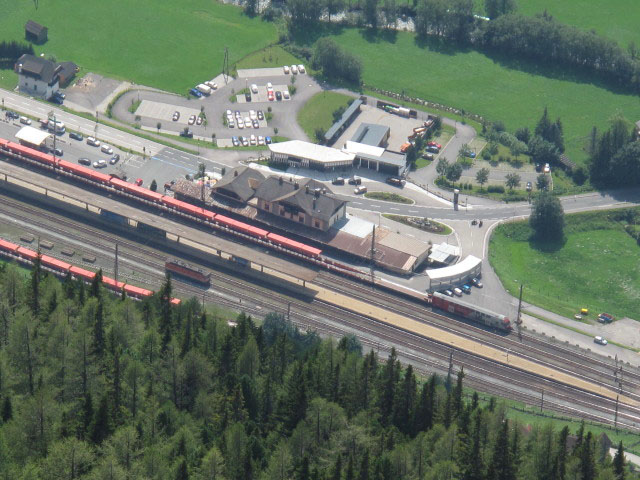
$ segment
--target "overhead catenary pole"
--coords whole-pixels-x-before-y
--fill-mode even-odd
[[[522,304],[523,288],[523,284],[521,284],[520,287],[519,301],[518,306],[518,310],[516,322],[518,331],[518,337],[521,342],[522,340],[522,325],[521,310]]]
[[[115,250],[114,267],[114,278],[117,286],[118,278],[118,245],[116,242],[115,246]]]

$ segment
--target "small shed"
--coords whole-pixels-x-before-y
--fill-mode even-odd
[[[45,43],[48,38],[48,31],[47,27],[45,27],[31,20],[29,20],[25,25],[25,38],[29,41],[39,44]]]

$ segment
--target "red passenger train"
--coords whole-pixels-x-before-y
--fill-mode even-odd
[[[86,282],[93,282],[97,273],[68,263],[47,255],[41,255],[40,261],[43,266],[53,271],[62,276],[70,273],[74,279],[81,279]],[[123,289],[128,296],[137,299],[142,299],[151,296],[154,292],[146,289],[127,284],[123,282],[117,282],[112,278],[103,276],[102,281],[103,285],[108,289],[116,293],[121,293]],[[23,261],[33,262],[37,257],[37,252],[0,238],[0,255],[13,257]],[[177,306],[181,303],[180,299],[173,298],[170,303]]]
[[[178,213],[209,223],[216,228],[227,230],[261,240],[281,250],[300,255],[319,261],[322,250],[260,228],[179,200],[122,180],[116,176],[107,174],[57,158],[39,151],[35,149],[0,138],[0,152],[8,155],[15,159],[38,165],[78,177],[100,187],[116,190],[140,200],[173,210]]]

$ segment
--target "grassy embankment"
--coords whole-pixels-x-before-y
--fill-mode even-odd
[[[495,231],[490,241],[489,258],[504,286],[511,294],[517,296],[520,282],[524,283],[524,300],[570,318],[583,306],[594,312],[606,311],[618,318],[626,316],[640,321],[640,246],[624,231],[625,223],[611,218],[617,211],[600,212],[566,215],[566,242],[557,244],[540,244],[529,240],[531,232],[527,222],[518,222],[501,225]]]
[[[329,91],[324,91],[313,96],[298,113],[297,120],[311,141],[316,141],[315,134],[316,129],[320,129],[325,133],[333,123],[333,112],[342,106],[347,107],[354,99],[353,97],[338,93]]]

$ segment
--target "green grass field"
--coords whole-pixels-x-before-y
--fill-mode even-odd
[[[195,84],[212,78],[221,72],[225,46],[229,47],[230,65],[252,52],[277,41],[277,34],[273,24],[246,17],[239,8],[208,0],[184,0],[177,2],[166,0],[110,0],[106,2],[89,2],[78,0],[68,0],[63,2],[41,1],[37,10],[31,1],[3,2],[0,23],[1,40],[24,40],[24,23],[30,18],[48,27],[49,40],[44,45],[34,46],[37,53],[53,54],[59,61],[67,60],[76,62],[83,70],[176,92],[183,93]],[[3,77],[7,71],[0,71]]]
[[[236,69],[249,68],[256,68],[279,67],[286,65],[301,64],[303,62],[278,45],[273,45],[251,53],[235,63]]]
[[[607,212],[567,215],[566,242],[561,248],[538,247],[527,240],[530,230],[526,221],[498,226],[491,238],[489,254],[490,261],[505,288],[512,294],[517,296],[520,282],[524,282],[524,300],[560,314],[571,317],[583,306],[594,312],[606,311],[619,318],[626,316],[640,321],[640,248],[632,238],[623,231],[624,225],[607,219]]]
[[[328,91],[324,91],[313,96],[298,113],[297,120],[311,141],[315,141],[315,130],[320,127],[325,133],[333,123],[333,112],[342,106],[347,107],[355,98],[339,93]]]
[[[371,192],[368,192],[364,194],[366,198],[385,201],[389,202],[405,204],[412,204],[415,202],[410,199],[400,195],[396,193],[385,192],[379,191],[375,191]]]
[[[387,34],[373,39],[357,29],[343,29],[334,37],[338,43],[361,58],[364,66],[363,78],[366,84],[427,99],[483,115],[490,120],[503,120],[510,131],[522,126],[534,127],[544,107],[548,105],[551,118],[560,117],[563,123],[567,153],[576,163],[583,163],[587,157],[582,148],[593,125],[603,128],[614,114],[621,113],[634,122],[640,118],[640,97],[611,91],[598,85],[595,81],[566,72],[561,68],[539,67],[526,62],[518,62],[498,57],[491,57],[473,50],[464,51],[444,46],[419,46],[413,35],[408,33]]]

